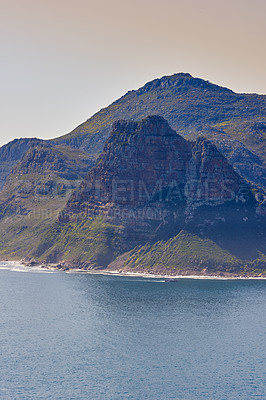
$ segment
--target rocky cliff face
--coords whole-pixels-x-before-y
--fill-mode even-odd
[[[37,142],[30,143],[19,164],[14,167],[12,171],[13,174],[25,175],[35,174],[46,175],[47,171],[51,172],[52,171],[60,177],[70,181],[72,180],[79,179],[86,176],[86,175],[95,162],[94,158],[89,156],[87,153],[62,146],[57,146],[47,141],[42,141],[35,143]]]
[[[109,208],[113,206],[142,207],[148,204],[163,204],[179,202],[187,206],[201,204],[214,204],[232,200],[235,196],[240,187],[242,180],[225,158],[219,152],[213,144],[203,138],[199,138],[195,141],[189,142],[172,130],[168,124],[162,117],[151,116],[139,122],[125,121],[118,121],[114,123],[112,133],[104,148],[103,152],[99,158],[97,164],[88,175],[78,191],[74,193],[65,210],[78,210],[86,204],[108,204]]]
[[[171,184],[180,185],[184,184],[187,165],[191,155],[191,146],[182,137],[172,130],[163,118],[154,116],[138,122],[126,121],[118,121],[114,123],[112,135],[106,144],[104,150],[95,167],[84,182],[78,195],[81,201],[94,200],[98,199],[107,203],[111,202],[117,205],[140,206],[145,204],[163,188]]]
[[[235,244],[235,233],[243,236],[245,241],[247,236],[240,231],[253,232],[257,229],[256,235],[263,235],[263,223],[260,214],[255,212],[259,207],[248,183],[241,178],[213,144],[203,138],[199,138],[195,141],[187,141],[175,132],[161,116],[150,116],[138,122],[126,121],[118,121],[114,123],[112,132],[96,165],[89,173],[79,189],[74,192],[60,216],[59,221],[51,236],[46,238],[38,252],[39,256],[54,260],[67,259],[74,262],[68,249],[81,238],[82,248],[90,250],[85,261],[106,266],[117,255],[149,242],[154,243],[159,240],[168,240],[184,229],[202,237],[208,237],[212,240],[220,241],[220,245],[232,246],[230,250],[237,252],[243,243]],[[101,242],[101,247],[91,251],[96,240]],[[258,246],[262,241],[262,236],[259,237]],[[81,260],[77,253],[75,261]],[[101,258],[101,251],[106,255]],[[60,242],[59,249],[56,241]]]
[[[218,202],[218,203],[231,200],[234,198],[240,186],[241,178],[237,174],[232,167],[212,143],[203,138],[198,138],[196,141],[191,143],[191,156],[186,171],[186,178],[185,195],[188,201],[192,203],[195,202],[211,203]]]

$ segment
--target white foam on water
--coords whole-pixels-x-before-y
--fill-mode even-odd
[[[42,266],[26,266],[19,262],[9,261],[0,261],[0,270],[8,270],[13,272],[30,273],[28,272],[35,273],[54,273],[59,271],[51,271],[51,270],[47,268],[43,268]]]
[[[96,271],[88,270],[81,270],[77,268],[70,269],[65,271],[60,270],[55,267],[51,268],[39,265],[35,266],[27,266],[20,262],[10,261],[0,261],[0,270],[11,270],[9,271],[28,273],[28,272],[35,273],[57,273],[62,272],[70,274],[83,274],[100,275],[115,276],[133,278],[140,280],[150,281],[157,282],[164,282],[165,279],[182,279],[217,280],[225,280],[223,281],[232,280],[266,280],[266,276],[235,276],[229,277],[210,275],[180,275],[172,276],[174,275],[155,274],[139,272],[126,272],[107,270],[103,271],[95,270]]]

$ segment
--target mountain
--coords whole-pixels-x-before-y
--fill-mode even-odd
[[[114,123],[111,135],[105,144],[103,152],[81,185],[73,193],[53,226],[44,234],[32,256],[41,261],[88,268],[104,268],[137,271],[148,270],[159,272],[175,273],[179,270],[199,272],[207,269],[223,272],[265,272],[265,207],[255,187],[251,185],[240,176],[211,142],[202,137],[190,142],[178,134],[169,126],[165,119],[159,116],[150,116],[140,121],[129,121],[121,120]]]
[[[180,73],[149,82],[141,88],[130,92],[96,114],[69,134],[47,141],[36,139],[17,139],[0,148],[0,259],[19,259],[26,257],[38,261],[97,268],[141,270],[149,264],[153,271],[166,269],[176,271],[178,265],[184,272],[214,268],[221,273],[247,271],[260,274],[265,266],[265,191],[265,173],[266,95],[240,94],[187,74]]]
[[[112,123],[116,120],[123,119],[139,120],[151,114],[163,116],[169,123],[171,127],[189,140],[193,140],[200,135],[202,135],[212,141],[220,151],[230,162],[238,173],[248,180],[266,189],[265,172],[266,157],[265,152],[266,118],[266,96],[254,94],[240,94],[185,73],[180,73],[170,76],[166,76],[149,82],[139,89],[130,91],[112,104],[98,112],[67,135],[55,139],[49,143],[67,146],[84,151],[95,158],[102,152],[106,139],[110,136]],[[12,169],[28,149],[28,143],[35,139],[18,139],[0,148],[0,190],[2,189],[6,179]]]
[[[103,149],[104,144],[111,132],[112,123],[116,120],[123,119],[139,120],[149,115],[160,115],[168,121],[171,127],[187,139],[192,140],[201,135],[211,140],[234,167],[238,173],[248,180],[266,188],[265,173],[265,164],[266,158],[264,148],[266,129],[266,96],[254,94],[240,94],[198,78],[194,78],[189,74],[179,73],[171,76],[167,76],[151,81],[138,90],[131,91],[106,108],[102,109],[92,117],[65,136],[55,139],[55,142],[82,149],[93,155],[99,154]]]

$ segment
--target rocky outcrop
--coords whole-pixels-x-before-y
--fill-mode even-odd
[[[220,203],[234,198],[240,186],[241,179],[228,162],[210,142],[203,138],[199,138],[194,142],[187,141],[170,128],[169,124],[160,116],[151,116],[139,122],[125,121],[118,121],[114,123],[112,132],[96,165],[90,172],[78,191],[74,193],[66,208],[66,212],[75,210],[79,211],[84,206],[94,204],[96,210],[96,204],[106,204],[110,208],[114,206],[124,207],[142,207],[148,204],[172,204],[176,202],[188,205],[216,203]]]
[[[191,147],[188,142],[169,127],[164,118],[153,116],[139,122],[125,121],[117,121],[113,126],[113,132],[106,144],[103,153],[99,158],[96,167],[91,171],[82,185],[80,191],[73,195],[73,201],[77,198],[79,202],[88,201],[97,201],[119,205],[138,206],[146,204],[162,189],[173,184],[180,185],[185,183],[186,168],[191,155]]]
[[[191,143],[191,157],[186,172],[186,177],[185,196],[189,202],[203,202],[206,204],[210,202],[216,202],[220,203],[234,198],[240,186],[241,179],[237,174],[232,167],[212,143],[203,138],[198,138],[196,141]]]
[[[36,174],[44,175],[48,171],[52,171],[61,177],[71,181],[72,180],[80,179],[86,175],[95,162],[95,158],[88,155],[87,153],[62,146],[57,146],[48,142],[43,141],[39,143],[34,142],[29,144],[28,150],[24,155],[20,163],[13,168],[13,174],[23,175]]]

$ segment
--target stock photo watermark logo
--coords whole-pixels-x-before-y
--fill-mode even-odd
[[[175,180],[166,183],[161,179],[150,183],[144,180],[122,179],[114,178],[110,181],[106,182],[99,181],[89,182],[81,193],[76,193],[76,199],[79,200],[79,196],[103,202],[111,202],[121,204],[143,205],[153,202],[171,203],[175,204],[186,201],[207,201],[232,200],[238,197],[247,201],[250,191],[248,185],[244,183],[237,186],[234,180],[228,179],[221,181],[209,178],[203,179],[191,179],[186,182],[182,183]]]
[[[81,180],[75,181],[59,182],[52,180],[48,180],[37,178],[36,180],[32,179],[26,180],[24,176],[17,176],[15,181],[14,190],[17,194],[26,196],[27,195],[36,200],[44,198],[45,196],[49,196],[53,198],[62,197],[69,198],[75,188],[76,189],[79,185]]]
[[[84,218],[92,218],[100,214],[109,218],[139,220],[164,220],[170,210],[175,212],[175,218],[179,217],[179,211],[189,203],[203,204],[228,201],[234,201],[244,203],[249,201],[251,194],[249,186],[245,181],[236,185],[234,180],[227,179],[220,181],[211,178],[191,179],[183,183],[173,180],[167,184],[161,179],[149,182],[143,180],[121,179],[115,177],[109,181],[97,180],[83,183],[77,190],[78,182],[66,184],[50,181],[42,182],[38,181],[25,183],[17,182],[17,192],[23,195],[34,194],[34,200],[40,205],[29,210],[29,216],[42,219],[58,218],[59,215],[70,218],[77,213]],[[56,207],[46,207],[45,203],[48,196],[55,205],[58,199],[68,205],[64,210],[59,212]],[[22,216],[28,213],[22,207],[18,206],[15,213]],[[70,208],[72,202],[78,203],[77,209]],[[99,204],[105,205],[100,209]]]

